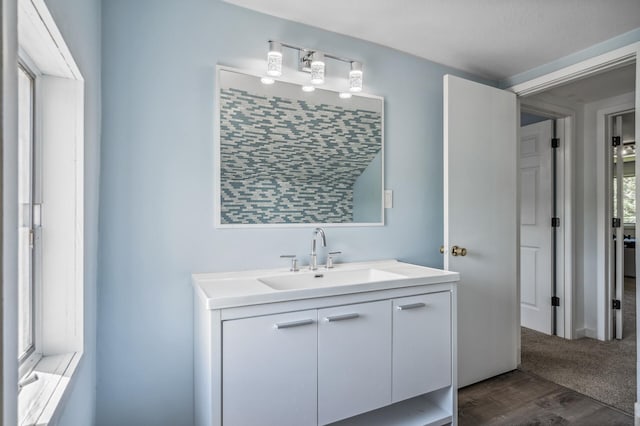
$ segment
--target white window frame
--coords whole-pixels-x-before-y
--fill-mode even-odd
[[[42,357],[42,353],[38,347],[40,338],[39,333],[41,329],[38,324],[41,320],[40,309],[40,288],[41,254],[40,245],[36,243],[32,261],[34,266],[33,269],[34,274],[32,278],[33,303],[32,308],[32,330],[33,346],[29,354],[24,360],[20,360],[18,372],[18,376],[21,381],[32,371]],[[33,151],[31,154],[34,158],[31,163],[34,168],[32,172],[32,179],[37,180],[41,177],[38,169],[36,157],[39,157],[38,148],[39,142],[37,136],[37,83],[40,72],[32,61],[23,52],[19,56],[19,67],[21,67],[33,78],[33,89],[34,95],[32,99],[32,139],[31,144]],[[36,203],[38,196],[36,189],[37,185],[32,182],[32,202]],[[34,238],[38,238],[37,234]]]
[[[19,373],[22,386],[18,396],[18,425],[40,425],[55,424],[82,357],[84,344],[84,80],[64,40],[43,0],[18,0],[18,31],[19,57],[36,76],[35,122],[36,160],[39,164],[36,173],[41,192],[41,227],[35,231],[40,253],[36,253],[36,261],[41,265],[36,269],[35,284],[36,313],[35,324],[35,351],[21,367]]]

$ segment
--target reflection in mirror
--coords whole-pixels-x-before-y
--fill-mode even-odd
[[[337,92],[319,89],[312,92],[302,92],[300,85],[279,81],[269,85],[262,84],[259,77],[224,68],[218,68],[218,146],[219,169],[216,213],[218,225],[372,224],[383,225],[383,99],[356,95],[348,99],[340,99]]]

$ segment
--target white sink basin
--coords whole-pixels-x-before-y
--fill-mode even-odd
[[[291,275],[267,277],[258,278],[259,281],[276,290],[290,290],[340,286],[361,284],[396,280],[406,278],[406,276],[373,268],[338,271],[331,271],[321,270],[305,273],[298,273]]]

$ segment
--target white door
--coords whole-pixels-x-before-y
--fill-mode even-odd
[[[227,321],[223,322],[223,385],[224,393],[222,414],[224,425],[256,425],[265,424],[298,426],[317,425],[317,310],[304,311]]]
[[[624,160],[623,155],[624,147],[622,135],[622,114],[613,118],[613,136],[620,138],[620,144],[612,149],[613,161],[612,172],[615,179],[612,179],[613,189],[612,193],[614,197],[612,217],[619,220],[619,226],[614,226],[612,221],[612,235],[614,239],[614,248],[613,253],[614,259],[613,278],[613,299],[620,302],[618,309],[612,309],[612,314],[614,318],[614,335],[616,339],[622,339],[623,335],[623,306],[624,284],[624,227],[623,194]]]
[[[445,268],[461,274],[458,297],[458,385],[465,386],[513,369],[517,368],[520,325],[518,287],[518,261],[519,245],[517,192],[518,176],[516,96],[512,93],[448,75],[444,77],[444,230]],[[451,254],[458,245],[457,256]]]
[[[356,304],[318,310],[318,423],[323,425],[391,404],[391,300]],[[290,402],[295,404],[295,398]]]
[[[452,380],[451,357],[451,330],[445,325],[451,322],[451,292],[440,292],[432,294],[400,298],[393,301],[393,363],[392,398],[394,403],[442,388],[451,385]]]
[[[552,274],[552,229],[551,225],[552,209],[552,181],[551,158],[552,154],[551,141],[553,132],[552,120],[521,127],[520,132],[520,186],[521,190],[520,231],[520,262],[521,266],[520,275],[521,321],[522,326],[547,334],[552,334],[552,323],[553,309],[551,303],[553,279]]]

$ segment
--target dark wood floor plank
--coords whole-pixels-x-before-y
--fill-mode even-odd
[[[633,418],[626,413],[535,375],[517,370],[499,376],[459,390],[459,404],[458,417],[460,426],[483,425],[497,426],[520,425],[633,425]]]

